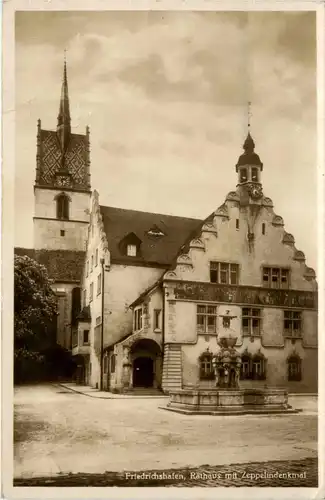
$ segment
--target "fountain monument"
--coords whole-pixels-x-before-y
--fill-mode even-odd
[[[218,341],[219,350],[213,356],[212,360],[215,382],[214,389],[186,388],[173,391],[169,393],[170,401],[164,409],[180,413],[189,414],[233,415],[254,414],[296,413],[300,410],[292,408],[288,403],[288,391],[283,388],[272,388],[265,386],[261,388],[241,388],[239,383],[242,363],[241,355],[235,348],[237,340],[230,327],[231,321],[236,316],[231,316],[228,311],[222,317],[223,331]]]

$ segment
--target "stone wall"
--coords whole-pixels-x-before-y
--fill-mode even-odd
[[[66,192],[71,199],[69,207],[69,220],[57,220],[55,196],[61,193],[57,190],[35,188],[34,233],[34,249],[44,249],[77,250],[84,251],[87,238],[89,215],[89,203],[90,193]],[[64,235],[60,232],[64,231]]]
[[[58,297],[58,306],[57,329],[57,342],[61,345],[67,349],[71,349],[71,323],[72,293],[72,289],[79,285],[70,283],[61,283],[57,282],[53,285],[53,289]]]

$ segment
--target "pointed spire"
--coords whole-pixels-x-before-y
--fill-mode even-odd
[[[249,131],[248,133],[246,139],[244,143],[243,148],[246,153],[252,153],[254,152],[255,144],[251,135]]]
[[[63,78],[61,90],[61,94],[59,112],[58,117],[57,130],[59,137],[61,145],[62,151],[65,152],[68,144],[71,131],[71,123],[70,110],[68,90],[67,67],[66,62],[66,54],[64,57],[64,65]]]
[[[251,106],[252,102],[248,101],[247,106],[247,129],[248,131],[246,139],[244,143],[243,148],[246,153],[252,153],[254,152],[255,144],[252,138],[250,133],[251,121],[252,114],[251,110]]]

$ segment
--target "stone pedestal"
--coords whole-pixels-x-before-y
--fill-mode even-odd
[[[234,347],[237,339],[229,336],[219,339],[220,349],[213,358],[213,365],[215,374],[216,388],[211,390],[187,389],[183,389],[170,392],[170,400],[168,404],[164,409],[186,414],[236,415],[250,414],[297,413],[299,410],[292,409],[288,404],[288,392],[284,389],[267,388],[259,389],[240,389],[239,384],[239,380],[241,365],[241,357]],[[227,326],[231,318],[230,316],[225,316],[224,320]]]
[[[234,415],[251,414],[297,413],[299,410],[292,409],[288,404],[288,392],[284,389],[267,388],[265,389],[251,389],[225,390],[219,389],[203,391],[187,389],[175,391],[170,393],[170,399],[168,405],[164,409],[181,413],[188,414]]]

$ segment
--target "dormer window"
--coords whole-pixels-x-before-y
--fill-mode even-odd
[[[251,172],[251,177],[253,182],[258,182],[258,169],[255,167],[253,167]]]
[[[139,257],[141,253],[140,246],[141,248],[141,241],[136,234],[132,232],[125,236],[121,241],[119,245],[119,248],[122,255],[130,257]]]
[[[137,255],[137,246],[133,244],[128,244],[127,247],[127,254],[128,256],[132,256],[133,257]]]
[[[240,171],[240,182],[247,182],[247,170],[246,168],[242,168]]]
[[[157,238],[164,236],[165,236],[164,232],[156,225],[154,225],[147,233],[147,235],[152,237]]]

